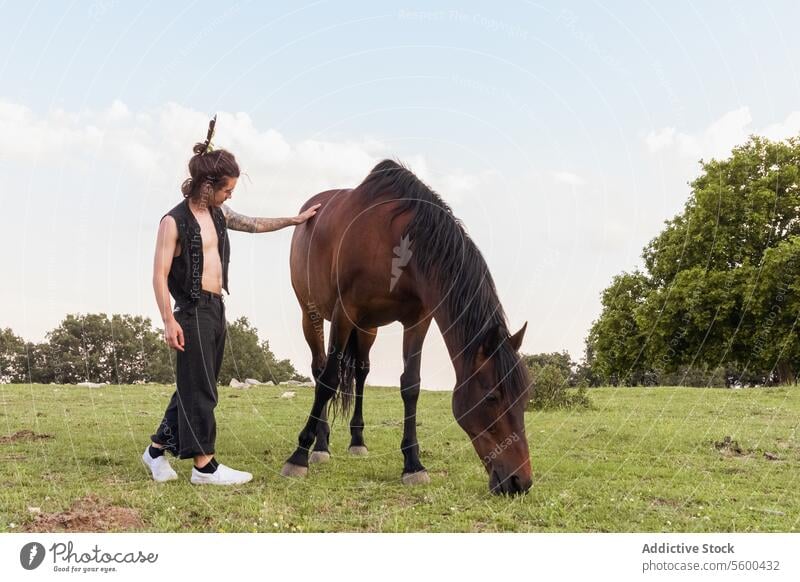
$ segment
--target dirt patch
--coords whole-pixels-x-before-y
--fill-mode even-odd
[[[47,434],[38,434],[28,429],[24,429],[16,432],[10,435],[0,436],[0,444],[8,444],[18,442],[25,442],[39,440],[43,440],[54,439],[53,435]]]
[[[748,453],[743,450],[736,440],[734,440],[729,436],[725,436],[722,441],[718,441],[714,443],[714,447],[725,456],[744,456]]]
[[[48,514],[44,513],[37,515],[34,521],[23,527],[24,531],[41,533],[50,532],[98,532],[136,530],[144,528],[144,523],[136,510],[129,508],[111,505],[94,495],[90,495],[76,501],[67,511]]]

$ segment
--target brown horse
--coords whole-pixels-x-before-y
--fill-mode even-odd
[[[527,491],[531,485],[531,468],[523,414],[528,397],[528,377],[518,353],[526,326],[510,336],[495,286],[482,255],[445,202],[404,166],[385,159],[354,189],[326,191],[311,198],[302,208],[323,203],[317,215],[294,230],[290,259],[292,283],[303,312],[303,331],[312,353],[312,372],[316,382],[314,402],[307,422],[299,436],[299,445],[281,470],[284,476],[306,476],[308,464],[329,459],[327,405],[333,399],[345,414],[355,395],[355,408],[351,423],[350,453],[366,454],[362,408],[364,383],[369,370],[369,353],[379,327],[398,321],[404,326],[403,347],[404,371],[399,381],[405,414],[401,450],[404,456],[402,479],[404,484],[428,483],[429,477],[420,461],[416,429],[416,410],[420,387],[421,349],[432,318],[442,332],[457,378],[451,405],[457,422],[469,436],[488,473],[491,492],[516,494]],[[331,322],[328,352],[324,349],[323,318]]]

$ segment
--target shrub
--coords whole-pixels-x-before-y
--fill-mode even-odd
[[[529,366],[529,370],[533,383],[530,399],[527,406],[528,410],[539,410],[569,408],[588,408],[590,404],[585,385],[581,385],[576,389],[569,388],[568,381],[558,367],[551,364],[540,366],[534,363]]]

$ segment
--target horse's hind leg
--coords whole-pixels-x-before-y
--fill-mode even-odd
[[[312,303],[310,306],[303,310],[302,324],[303,334],[311,352],[312,358],[311,365],[312,375],[315,381],[321,373],[324,368],[326,358],[324,346],[324,318]]]
[[[319,422],[330,399],[336,394],[339,382],[339,364],[347,344],[348,339],[353,328],[353,324],[341,304],[337,303],[333,311],[330,332],[328,356],[323,370],[316,381],[314,401],[307,422],[298,437],[298,446],[283,466],[281,474],[285,476],[298,477],[305,476],[307,472],[310,450],[316,436]]]
[[[358,344],[355,377],[355,400],[354,413],[350,423],[351,441],[348,450],[351,455],[366,455],[368,451],[363,436],[364,425],[363,412],[363,397],[365,381],[368,374],[370,366],[369,353],[376,338],[377,328],[365,330],[359,330],[357,334]]]
[[[302,324],[304,336],[312,353],[311,369],[315,385],[324,368],[326,359],[324,347],[324,337],[323,318],[313,307],[307,311],[304,311]],[[329,446],[329,435],[330,431],[327,419],[327,407],[324,407],[319,418],[316,432],[314,448],[309,458],[309,463],[321,463],[326,462],[330,459]]]

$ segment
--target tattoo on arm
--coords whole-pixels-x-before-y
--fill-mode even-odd
[[[231,230],[255,233],[260,233],[278,230],[296,224],[292,218],[281,218],[251,217],[240,214],[230,209],[227,205],[223,205],[222,209],[226,218],[227,226]]]

